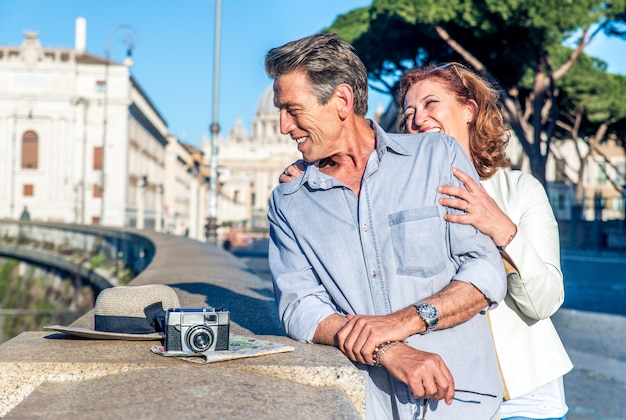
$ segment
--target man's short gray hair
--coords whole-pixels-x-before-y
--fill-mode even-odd
[[[325,105],[331,97],[339,84],[346,83],[352,87],[354,94],[354,113],[359,116],[365,116],[368,108],[368,94],[367,71],[363,63],[352,46],[339,38],[336,34],[317,34],[296,40],[270,50],[265,56],[265,68],[269,77],[276,79],[285,74],[295,71],[303,71],[307,76],[312,86],[312,90],[321,105]]]

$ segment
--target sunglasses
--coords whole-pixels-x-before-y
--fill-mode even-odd
[[[489,397],[497,398],[497,396],[491,394],[483,393],[472,391],[457,389],[455,389],[455,392],[474,394]],[[420,420],[426,420],[426,415],[428,411],[428,404],[430,399],[426,398],[423,403],[423,407],[422,416]],[[463,399],[456,396],[452,399],[459,401],[467,403],[480,404],[481,402],[477,400],[467,399]]]
[[[460,73],[459,74],[458,67],[459,67],[467,71],[470,71],[465,66],[459,63],[453,62],[448,62],[432,69],[427,73],[431,74],[435,72],[443,70],[451,66],[464,87],[469,97],[473,97],[474,96],[471,90],[469,89]]]

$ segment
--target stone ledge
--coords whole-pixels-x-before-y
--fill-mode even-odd
[[[150,232],[140,232],[155,245],[156,253],[151,263],[131,284],[167,284],[175,289],[183,307],[220,306],[231,310],[231,334],[250,335],[295,346],[293,352],[201,365],[153,354],[149,348],[158,342],[91,340],[76,339],[62,334],[41,331],[23,333],[0,346],[0,418],[62,417],[81,418],[105,417],[136,418],[204,418],[209,417],[290,419],[303,416],[319,419],[359,419],[364,417],[365,384],[362,375],[338,349],[328,346],[299,343],[284,336],[276,315],[271,286],[252,274],[240,260],[214,246],[184,238]],[[72,325],[86,327],[93,326],[93,310]]]
[[[341,391],[331,388],[313,388],[289,381],[252,373],[218,368],[163,368],[157,371],[146,369],[109,375],[95,380],[85,380],[80,382],[44,383],[28,398],[7,415],[5,419],[44,418],[63,418],[82,419],[105,418],[182,418],[267,419],[290,420],[295,418],[336,419],[360,419],[351,403]]]
[[[180,394],[165,398],[169,401],[193,392],[187,380],[191,376],[197,375],[204,376],[206,387],[220,393],[229,388],[236,394],[244,391],[250,378],[267,383],[274,392],[284,393],[292,387],[297,387],[303,396],[309,387],[324,388],[334,401],[344,399],[349,402],[350,410],[342,404],[343,418],[358,418],[364,415],[364,382],[360,373],[350,364],[343,361],[340,353],[333,347],[299,343],[284,337],[266,336],[262,338],[293,345],[297,349],[293,352],[200,365],[173,358],[166,358],[152,353],[149,348],[157,342],[90,340],[71,338],[62,334],[42,332],[26,332],[0,346],[0,369],[3,373],[0,379],[0,416],[11,415],[25,415],[45,401],[40,401],[39,388],[43,386],[52,394],[52,389],[71,391],[77,396],[63,396],[73,404],[80,404],[83,397],[76,399],[83,391],[77,394],[78,382],[85,382],[87,387],[97,387],[108,393],[107,383],[119,380],[106,377],[123,375],[130,382],[125,386],[130,390],[142,377],[149,376],[156,385],[165,381],[178,384]],[[119,406],[148,403],[154,396],[151,392],[145,396],[128,393],[125,401],[115,401]],[[216,369],[235,372],[218,374],[240,378],[236,381],[216,383],[213,378]],[[297,400],[287,402],[294,410],[306,401]],[[238,404],[237,400],[230,399],[222,404]],[[252,406],[239,408],[252,411]],[[311,395],[320,391],[308,390]]]

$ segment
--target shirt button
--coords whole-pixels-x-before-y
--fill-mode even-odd
[[[366,224],[363,224],[362,227],[362,231],[367,232],[368,229]]]
[[[377,278],[377,274],[374,270],[372,273],[372,278],[376,279]]]

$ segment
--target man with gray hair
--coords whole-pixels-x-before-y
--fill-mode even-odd
[[[446,223],[443,214],[457,211],[438,204],[440,185],[463,186],[451,173],[454,166],[478,179],[475,169],[455,139],[439,133],[403,135],[385,133],[374,121],[367,120],[367,71],[351,46],[333,34],[321,34],[300,39],[270,50],[265,59],[266,72],[274,81],[274,102],[280,111],[280,132],[291,136],[308,165],[301,177],[279,185],[272,194],[268,216],[271,225],[269,255],[279,316],[287,334],[294,339],[336,346],[362,371],[367,380],[366,414],[369,419],[395,418],[404,419],[423,418],[427,410],[431,419],[497,419],[503,390],[485,311],[504,298],[506,282],[500,256],[491,239],[467,225]]]

